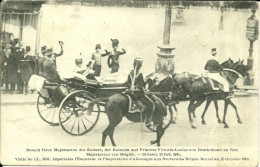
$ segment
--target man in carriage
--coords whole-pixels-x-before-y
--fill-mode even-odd
[[[143,61],[141,58],[135,58],[134,63],[134,69],[129,72],[128,78],[125,84],[128,88],[129,89],[125,92],[128,94],[135,100],[141,101],[145,106],[146,115],[146,119],[145,124],[150,126],[152,117],[155,107],[155,104],[150,96],[145,90],[145,84],[146,84],[142,73],[140,71]]]
[[[101,57],[103,57],[110,54],[106,49],[105,52],[107,52],[103,54],[102,52],[101,54],[101,45],[99,44],[97,44],[95,48],[95,52],[92,55],[91,59],[95,61],[94,66],[93,64],[94,75],[96,76],[100,76],[101,70]]]
[[[46,54],[45,56],[46,50],[47,52],[47,46],[45,45],[41,47],[41,51],[42,55],[40,59],[39,57],[38,64],[38,70],[40,71],[38,71],[40,76],[43,76],[43,64],[46,59]],[[63,42],[61,41],[59,41],[59,44],[61,49],[60,53],[53,53],[53,59],[55,66],[56,64],[56,57],[62,56],[63,54]],[[51,49],[52,49],[52,46],[49,46],[48,48]]]
[[[110,69],[111,67],[111,73],[115,73],[118,72],[120,66],[119,65],[119,56],[125,54],[126,52],[123,48],[122,51],[119,51],[118,49],[119,41],[116,39],[111,39],[112,43],[113,50],[110,52],[108,60],[108,65]]]

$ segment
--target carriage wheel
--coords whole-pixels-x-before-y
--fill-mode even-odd
[[[59,114],[57,105],[49,98],[45,98],[43,97],[39,94],[37,101],[37,109],[40,116],[44,121],[53,126],[58,126],[59,124]]]
[[[173,114],[171,109],[168,108],[172,106],[166,106],[167,111],[167,115],[163,118],[163,125],[162,125],[164,130],[168,128],[171,124],[173,118]],[[152,121],[152,124],[150,126],[146,126],[147,128],[154,132],[156,132],[156,127],[153,123]]]
[[[89,92],[82,90],[78,90],[80,91],[75,91],[67,95],[63,100],[60,105],[59,110],[59,122],[64,131],[72,135],[82,135],[92,130],[96,124],[98,120],[100,113],[100,108],[99,104],[95,104],[93,107],[93,111],[89,109],[89,105],[95,98],[95,96]]]

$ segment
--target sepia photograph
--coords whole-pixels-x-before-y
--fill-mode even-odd
[[[1,165],[50,166],[230,166],[258,166],[259,158],[259,1],[203,1],[181,0],[2,0],[0,11],[0,107],[0,142],[0,161]]]

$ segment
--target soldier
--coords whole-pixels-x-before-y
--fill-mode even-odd
[[[132,70],[131,71],[125,84],[129,89],[126,92],[136,99],[141,101],[146,107],[146,119],[145,123],[147,126],[151,124],[152,115],[153,111],[154,113],[155,105],[152,99],[148,96],[147,92],[145,92],[145,83],[143,75],[140,71],[143,61],[141,58],[135,58],[134,63],[134,69]]]
[[[217,53],[216,48],[212,48],[212,53],[211,51],[212,57],[210,60],[208,60],[204,68],[209,73],[205,74],[210,78],[215,80],[221,84],[223,85],[223,91],[225,92],[229,92],[229,84],[227,80],[227,79],[222,76],[221,75],[223,69],[217,60]],[[215,85],[212,85],[213,90],[218,90],[220,89],[213,86]]]
[[[92,55],[91,59],[95,61],[94,66],[93,64],[94,75],[96,76],[100,76],[101,70],[101,57],[103,57],[110,54],[109,53],[106,49],[105,52],[107,53],[103,54],[101,52],[101,45],[99,44],[97,44],[95,50],[96,50]]]
[[[29,93],[28,92],[28,82],[30,78],[34,71],[35,66],[35,62],[33,56],[30,56],[29,53],[31,49],[30,46],[26,46],[25,53],[24,52],[24,57],[20,58],[18,65],[18,73],[20,73],[21,77],[21,92],[23,92],[23,88],[25,87],[25,94]]]
[[[125,54],[126,52],[123,48],[122,50],[123,52],[116,50],[118,49],[119,41],[116,39],[111,39],[112,43],[113,51],[111,52],[110,53],[108,60],[108,65],[110,69],[111,67],[111,73],[115,73],[118,72],[119,68],[119,56]]]

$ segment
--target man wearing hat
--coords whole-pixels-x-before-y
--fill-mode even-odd
[[[96,51],[93,53],[91,59],[95,61],[94,66],[93,64],[94,75],[96,76],[100,76],[101,70],[101,57],[103,57],[110,54],[106,49],[105,52],[107,53],[102,54],[101,51],[101,45],[99,44],[97,44],[95,48]]]
[[[40,76],[43,76],[43,64],[46,59],[45,54],[47,50],[47,46],[45,45],[41,47],[41,51],[42,55],[40,59],[39,57],[38,64],[38,72]],[[59,44],[61,48],[61,50],[59,54],[55,53],[53,53],[53,59],[55,66],[56,64],[56,57],[58,57],[62,55],[63,55],[63,42],[61,41],[59,41]],[[48,49],[52,49],[52,46],[49,46]]]
[[[21,74],[18,70],[18,65],[20,60],[23,59],[25,51],[23,44],[23,43],[21,40],[20,42],[18,41],[19,42],[15,45],[14,52],[15,53],[13,53],[15,57],[16,70],[19,74],[18,75],[18,84],[17,82],[19,94],[22,94],[23,93],[22,82],[21,78]]]
[[[221,74],[223,69],[217,60],[217,53],[216,48],[212,48],[211,55],[212,53],[212,58],[209,60],[207,62],[204,68],[206,71],[207,69],[207,76],[212,79],[216,80],[218,82],[223,85],[223,89],[221,89],[225,92],[229,92],[229,84],[227,80],[227,79],[220,75]],[[219,90],[219,88],[214,86],[214,84],[212,84],[212,89],[215,90]]]
[[[108,65],[110,69],[111,67],[111,73],[115,73],[118,72],[120,66],[119,65],[119,56],[125,54],[126,52],[123,48],[122,50],[123,52],[116,50],[118,49],[119,41],[116,39],[111,39],[112,43],[113,50],[111,51],[113,52],[110,52],[108,60]]]
[[[23,57],[21,58],[20,59],[18,65],[18,72],[20,73],[21,77],[21,92],[23,92],[25,86],[25,94],[29,93],[28,92],[28,82],[30,78],[33,73],[33,71],[35,67],[35,62],[33,56],[29,55],[29,53],[31,50],[30,46],[26,46],[25,52]]]
[[[38,59],[38,72],[40,76],[43,76],[43,63],[46,59],[45,54],[47,50],[47,46],[46,45],[41,47],[41,52],[42,56]]]
[[[56,65],[53,59],[53,50],[52,48],[48,48],[45,53],[46,59],[43,63],[43,75],[46,79],[48,81],[54,83],[59,83],[61,82],[60,77],[56,69]]]
[[[145,122],[147,126],[148,125],[151,124],[151,121],[153,113],[155,108],[155,104],[153,101],[145,91],[145,83],[143,75],[140,71],[141,67],[142,67],[143,61],[141,58],[135,58],[134,63],[134,69],[129,72],[128,78],[125,84],[128,89],[126,92],[128,94],[133,98],[140,101],[146,106],[145,111],[146,109],[146,116],[145,114],[146,120]]]
[[[5,87],[8,92],[9,88],[9,83],[10,85],[10,93],[12,94],[15,89],[15,86],[18,82],[18,76],[17,67],[16,58],[14,54],[12,53],[11,49],[11,45],[6,45],[6,47],[4,51],[4,56],[5,54],[4,61],[4,66],[6,74],[5,75]]]

